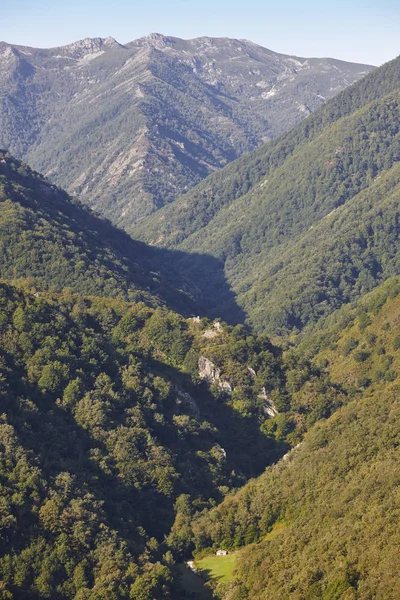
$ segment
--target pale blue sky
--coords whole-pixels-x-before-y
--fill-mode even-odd
[[[202,36],[223,36],[249,39],[275,51],[302,56],[329,56],[352,61],[378,65],[400,55],[400,0],[273,0],[107,0],[0,0],[0,39],[11,43],[41,47],[49,47],[66,44],[87,37],[104,37],[111,36],[124,43],[153,32],[187,38]]]

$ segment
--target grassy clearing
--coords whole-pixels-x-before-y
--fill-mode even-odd
[[[199,570],[204,578],[212,584],[222,583],[223,584],[227,584],[233,580],[237,557],[240,551],[232,552],[225,556],[210,555],[195,561],[197,569]],[[283,521],[274,525],[271,531],[262,538],[262,540],[271,540],[277,536],[287,526]]]
[[[197,567],[205,578],[213,583],[222,583],[227,584],[232,580],[236,564],[237,553],[232,553],[225,556],[219,556],[213,555],[207,556],[195,563]]]

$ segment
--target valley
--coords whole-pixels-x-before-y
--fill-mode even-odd
[[[223,263],[226,277],[247,317],[247,322],[256,329],[285,335],[295,329],[300,331],[346,303],[355,300],[389,277],[398,273],[398,145],[399,58],[372,73],[337,96],[284,136],[239,159],[207,179],[185,195],[135,227],[134,235],[151,244],[193,252],[207,252]],[[179,269],[189,275],[194,265],[183,256]]]
[[[122,44],[110,37],[96,37],[49,49],[0,42],[0,539],[0,600],[399,600],[399,543],[400,229],[400,57],[377,68],[328,58],[303,58],[274,52],[244,39],[202,36],[188,40],[156,33]]]

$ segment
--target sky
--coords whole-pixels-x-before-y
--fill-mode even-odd
[[[400,0],[200,0],[0,0],[0,41],[36,47],[53,47],[67,44],[86,37],[113,37],[123,44],[153,32],[189,39],[201,36],[230,37],[249,40],[275,51],[307,57],[330,57],[357,62],[378,65],[400,55]]]

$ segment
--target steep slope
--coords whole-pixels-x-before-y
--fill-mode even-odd
[[[40,175],[2,150],[0,156],[0,200],[2,208],[0,218],[0,278],[14,280],[20,278],[33,277],[40,288],[45,284],[60,290],[67,286],[81,293],[144,301],[150,305],[167,305],[187,314],[201,314],[215,316],[210,290],[202,290],[202,279],[209,270],[219,273],[213,282],[216,289],[220,287],[235,323],[242,318],[233,296],[225,282],[221,269],[215,269],[216,265],[211,257],[203,256],[192,257],[198,264],[198,272],[193,283],[181,277],[173,267],[181,253],[159,250],[136,241],[71,198],[63,191],[50,184]]]
[[[134,234],[151,243],[192,252],[204,251],[224,261],[227,278],[254,327],[281,332],[301,328],[371,289],[382,280],[398,272],[398,212],[400,93],[400,60],[396,59],[372,73],[337,96],[286,135],[242,158],[207,179],[187,194],[134,228]],[[190,272],[190,261],[184,258],[181,265],[182,272]]]
[[[0,595],[6,599],[57,597],[61,600],[107,598],[111,600],[185,598],[172,563],[188,554],[187,523],[194,511],[211,506],[276,460],[323,414],[330,414],[342,401],[340,389],[329,394],[329,382],[319,371],[301,363],[303,380],[318,386],[313,406],[303,408],[303,420],[292,402],[294,374],[300,363],[283,361],[282,352],[265,336],[252,335],[241,325],[233,327],[198,317],[186,319],[166,306],[198,307],[187,293],[179,291],[177,274],[169,267],[167,254],[135,242],[5,152],[0,152],[0,249],[0,275],[14,282],[0,282],[0,476],[1,484]]]
[[[27,281],[23,290],[0,282],[0,504],[0,594],[3,599],[76,598],[121,600],[131,598],[146,600],[180,597],[163,540],[173,523],[176,510],[192,503],[198,507],[222,498],[229,490],[259,472],[282,452],[282,445],[261,432],[260,425],[268,419],[261,390],[279,389],[283,381],[281,354],[266,338],[258,339],[243,330],[186,319],[173,312],[115,300],[83,297],[68,290],[62,295],[47,292],[31,293]],[[228,384],[214,373],[214,389],[201,379],[200,361],[218,360],[220,371],[235,389],[231,396],[225,391]],[[257,378],[249,376],[249,368],[257,368]]]
[[[188,41],[154,34],[123,46],[112,39],[86,39],[66,47],[44,50],[0,44],[0,145],[27,161],[71,193],[76,194],[115,223],[129,230],[132,223],[174,199],[212,172],[246,152],[286,131],[335,94],[370,71],[372,67],[327,59],[306,59],[278,54],[244,40],[201,38]]]
[[[372,598],[397,599],[399,587],[399,534],[395,524],[398,518],[399,463],[398,442],[400,347],[399,329],[400,313],[400,282],[398,278],[389,281],[364,299],[358,307],[342,311],[313,338],[298,351],[307,354],[318,364],[323,363],[333,379],[352,389],[352,399],[328,420],[321,421],[307,434],[303,443],[287,457],[209,513],[198,518],[192,524],[199,549],[209,546],[237,549],[250,542],[237,556],[235,580],[229,587],[220,587],[220,596],[230,600],[250,598],[256,600],[271,598],[281,599],[366,600]]]

